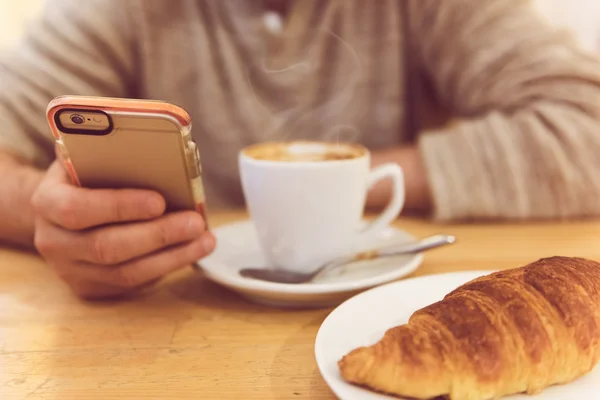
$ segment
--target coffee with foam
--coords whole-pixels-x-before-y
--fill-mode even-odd
[[[253,223],[261,249],[264,253],[266,266],[300,272],[311,272],[317,266],[352,251],[358,243],[367,242],[395,221],[403,208],[404,200],[404,186],[402,169],[396,164],[385,164],[372,168],[368,149],[357,143],[349,142],[299,141],[281,141],[257,144],[244,149],[238,154],[240,176],[247,208]],[[362,221],[368,189],[385,178],[392,181],[392,197],[387,207],[365,227]]]
[[[270,142],[253,145],[247,148],[243,151],[246,156],[254,159],[267,161],[290,162],[319,162],[348,160],[363,157],[366,153],[366,149],[359,145],[347,143],[312,142],[308,141],[296,141],[292,142]]]

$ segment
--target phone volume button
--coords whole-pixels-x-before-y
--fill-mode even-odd
[[[195,150],[194,153],[196,164],[201,175],[202,172],[202,168],[200,155],[198,147],[195,144],[194,146]]]
[[[194,178],[200,176],[201,172],[197,155],[197,147],[193,141],[189,141],[188,144],[188,148],[186,151],[186,160],[189,173],[193,179]]]

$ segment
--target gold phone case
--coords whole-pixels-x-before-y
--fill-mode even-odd
[[[191,136],[191,119],[185,110],[170,104],[156,101],[75,96],[65,96],[54,99],[48,106],[47,118],[56,142],[57,151],[75,184],[90,188],[138,188],[155,190],[164,196],[169,211],[196,210],[206,219],[205,198],[202,181],[199,150]]]

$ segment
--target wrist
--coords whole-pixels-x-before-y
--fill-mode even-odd
[[[404,210],[410,212],[424,213],[429,212],[432,206],[431,194],[426,171],[425,165],[419,150],[416,146],[409,146],[405,147],[398,147],[372,152],[372,166],[374,167],[387,163],[395,163],[400,165],[404,173],[406,201]],[[367,201],[367,207],[378,208],[385,207],[390,198],[392,188],[390,182],[382,181],[374,187],[370,191]]]
[[[9,154],[0,152],[0,217],[4,222],[0,228],[0,242],[29,247],[33,247],[33,238],[35,215],[30,202],[34,192],[43,178],[44,172]]]

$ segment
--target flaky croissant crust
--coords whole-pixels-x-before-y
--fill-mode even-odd
[[[452,400],[488,400],[519,393],[537,393],[552,385],[568,383],[592,370],[600,358],[600,263],[579,258],[553,257],[538,261],[523,267],[490,274],[467,283],[446,295],[444,299],[415,312],[407,324],[389,329],[378,343],[353,350],[339,361],[339,368],[343,378],[349,382],[382,392],[417,399],[427,399],[443,396]]]

